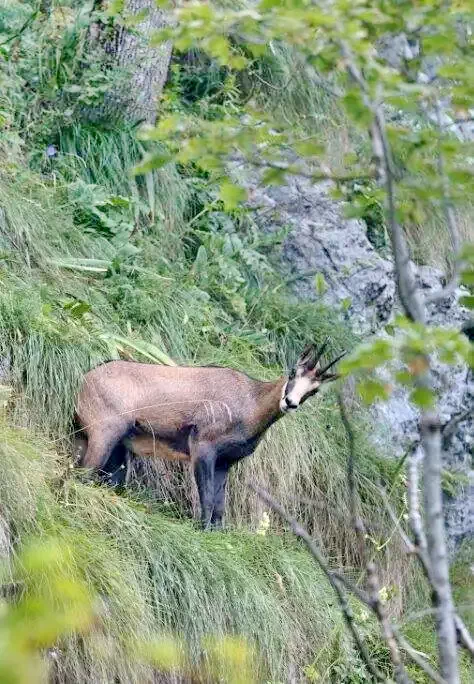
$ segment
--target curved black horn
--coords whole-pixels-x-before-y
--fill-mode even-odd
[[[348,353],[345,350],[322,369],[318,371],[318,375],[321,376],[323,375],[332,367],[343,357]]]
[[[326,338],[321,346],[316,353],[316,363],[318,363],[327,347],[329,342],[329,337],[326,337]]]

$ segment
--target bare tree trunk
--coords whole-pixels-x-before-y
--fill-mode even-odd
[[[166,41],[155,47],[150,47],[150,40],[154,33],[168,24],[168,18],[165,12],[157,8],[155,0],[126,0],[124,16],[130,18],[143,14],[139,21],[131,28],[119,24],[112,40],[107,39],[103,47],[106,53],[112,58],[113,64],[124,72],[123,82],[104,97],[104,106],[88,111],[88,118],[93,120],[123,118],[133,123],[142,122],[153,124],[156,120],[158,100],[166,80],[172,51],[171,41]],[[100,28],[96,25],[90,29],[92,42],[100,43],[101,33]]]
[[[442,505],[442,484],[441,480],[442,454],[441,423],[436,405],[432,410],[421,411],[420,425],[422,449],[424,453],[423,466],[424,480],[423,485],[427,554],[425,563],[431,587],[436,616],[438,647],[442,675],[447,684],[460,684],[456,634],[455,613],[449,576],[449,562],[446,547],[446,536]],[[360,88],[365,104],[374,117],[371,132],[373,154],[377,167],[380,185],[385,186],[387,199],[387,215],[392,245],[399,297],[406,316],[412,321],[424,324],[426,320],[426,302],[416,282],[404,233],[396,218],[395,203],[395,187],[391,149],[387,138],[384,114],[381,104],[370,99],[364,78],[346,45],[342,44],[341,49],[345,59],[348,73]],[[422,356],[427,365],[425,373],[417,380],[417,386],[423,389],[429,389],[429,358]],[[416,525],[420,518],[417,512],[414,518]]]

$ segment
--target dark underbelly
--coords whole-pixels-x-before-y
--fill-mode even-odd
[[[247,439],[232,439],[224,440],[216,447],[216,465],[225,463],[231,465],[250,455],[254,452],[260,441],[262,435],[258,435]],[[169,434],[165,434],[161,433],[156,435],[157,440],[176,452],[180,452],[185,458],[190,456],[189,445],[189,437],[193,426],[184,426],[178,431],[174,431]],[[148,429],[144,426],[137,425],[133,431],[134,435],[139,437],[148,438],[153,437]],[[243,431],[239,431],[241,435]]]
[[[189,437],[193,426],[184,426],[180,429],[171,431],[169,433],[163,432],[158,433],[155,435],[144,425],[137,424],[133,431],[133,435],[140,436],[154,437],[165,444],[170,448],[176,451],[189,456]]]

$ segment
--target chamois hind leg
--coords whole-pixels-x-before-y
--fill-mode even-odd
[[[211,526],[216,529],[221,529],[223,526],[223,517],[225,509],[225,494],[229,470],[229,463],[216,465],[214,477],[214,495],[213,510],[211,520]]]
[[[201,522],[204,530],[208,529],[210,525],[214,506],[214,476],[216,456],[215,450],[209,442],[199,442],[195,435],[191,433],[189,441],[191,459],[194,465],[194,474],[199,494],[201,509]]]

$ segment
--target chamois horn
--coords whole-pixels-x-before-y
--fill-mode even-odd
[[[331,368],[343,357],[347,354],[346,350],[339,355],[335,357],[332,361],[323,368],[319,370],[318,371],[318,376],[322,376]]]
[[[318,350],[317,350],[315,358],[315,365],[319,362],[322,357],[322,356],[328,345],[329,341],[329,337],[326,337],[324,341]]]

